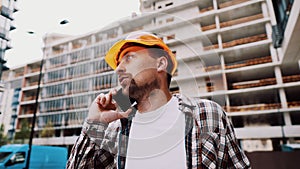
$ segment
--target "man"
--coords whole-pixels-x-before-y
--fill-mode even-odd
[[[137,105],[121,111],[120,107],[113,97],[118,93],[115,89],[106,94],[99,94],[90,107],[87,119],[84,123],[82,131],[72,150],[66,168],[94,168],[157,169],[174,168],[178,169],[203,168],[250,168],[249,161],[238,145],[232,126],[221,107],[214,102],[207,100],[196,100],[179,95],[172,96],[169,90],[170,81],[177,67],[177,61],[169,47],[159,38],[152,34],[144,32],[136,32],[130,34],[127,38],[114,44],[105,56],[105,60],[116,72],[124,95],[135,101]]]

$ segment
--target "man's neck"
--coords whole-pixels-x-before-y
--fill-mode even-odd
[[[140,113],[144,113],[152,111],[168,103],[172,96],[170,92],[169,91],[165,91],[160,89],[154,89],[150,94],[146,95],[145,96],[144,98],[140,99],[139,98],[138,105],[138,110]]]

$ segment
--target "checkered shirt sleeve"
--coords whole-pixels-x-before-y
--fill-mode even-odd
[[[71,151],[70,156],[67,163],[67,169],[91,169],[95,168],[112,169],[116,168],[116,157],[115,155],[117,151],[117,137],[118,125],[115,123],[110,123],[109,126],[105,124],[94,122],[85,121],[83,125],[82,131]]]
[[[232,124],[231,123],[222,108],[216,103],[212,101],[206,100],[202,100],[197,104],[198,109],[198,113],[194,114],[195,121],[195,125],[199,127],[194,127],[192,143],[194,157],[193,164],[193,168],[210,168],[208,169],[216,168],[220,169],[229,168],[240,168],[238,169],[250,168],[250,163],[244,152],[240,148],[237,141]],[[198,153],[200,149],[201,153]]]

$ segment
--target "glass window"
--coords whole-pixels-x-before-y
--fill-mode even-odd
[[[5,161],[5,159],[13,152],[0,152],[0,163],[4,161]]]

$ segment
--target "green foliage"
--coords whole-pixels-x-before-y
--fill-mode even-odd
[[[4,135],[4,126],[5,125],[1,124],[0,129],[0,146],[5,145],[8,143],[9,143],[9,142],[8,138]]]
[[[53,126],[54,125],[50,122],[48,122],[45,126],[41,132],[41,137],[50,137],[54,136],[55,132]]]
[[[31,130],[30,131],[29,125],[27,120],[23,120],[21,123],[21,127],[20,131],[16,132],[15,135],[15,140],[20,139],[18,140],[22,140],[22,144],[26,143],[25,142],[25,139],[29,139]]]

